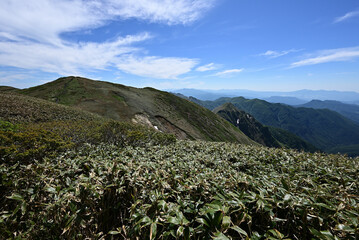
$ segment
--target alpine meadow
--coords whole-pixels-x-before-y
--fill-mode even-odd
[[[263,240],[320,240],[359,239],[359,31],[359,3],[355,0],[337,1],[235,0],[117,0],[2,0],[0,4],[0,239],[97,239],[160,240],[164,239]]]

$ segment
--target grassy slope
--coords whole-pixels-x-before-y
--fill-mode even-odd
[[[222,98],[215,101],[203,101],[192,99],[203,106],[212,109],[224,103],[229,102],[233,104],[239,109],[247,112],[252,115],[263,124],[287,130],[312,144],[318,148],[326,151],[330,151],[334,147],[342,145],[350,145],[359,143],[359,126],[352,121],[337,113],[326,109],[295,108],[287,105],[269,103],[265,101],[256,99],[249,100],[242,97],[235,98]]]
[[[171,94],[150,88],[139,89],[111,83],[91,80],[77,77],[66,77],[43,85],[23,90],[21,92],[28,95],[41,98],[62,104],[69,105],[117,120],[132,121],[152,127],[156,126],[159,130],[175,134],[179,139],[198,139],[216,141],[233,141],[249,144],[255,143],[247,137],[239,130],[235,128],[222,119],[211,112],[188,101],[175,96]]]
[[[95,120],[100,120],[103,118],[95,114],[66,106],[61,105],[54,103],[41,99],[23,95],[10,93],[0,93],[0,119],[14,123],[35,122],[57,121],[70,120],[84,120],[88,121]]]

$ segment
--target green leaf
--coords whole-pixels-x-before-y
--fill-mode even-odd
[[[206,225],[208,227],[210,227],[209,223],[207,222],[208,221],[203,218],[198,218],[195,220],[199,223]]]
[[[221,232],[217,232],[214,234],[214,238],[212,239],[217,240],[230,240],[228,237]]]
[[[182,226],[181,226],[177,229],[176,234],[176,236],[179,237],[183,235],[184,231],[184,227]]]
[[[121,233],[118,231],[111,231],[107,234],[113,235],[117,235]]]
[[[269,230],[269,231],[272,235],[273,236],[279,239],[283,239],[284,237],[284,235],[282,233],[275,229],[271,229],[273,230]]]
[[[150,240],[154,239],[156,237],[157,231],[157,225],[154,221],[151,225],[150,230]]]
[[[176,225],[180,225],[181,223],[181,221],[176,217],[170,217],[166,220],[170,223]]]
[[[24,200],[22,196],[20,194],[14,193],[10,196],[6,198],[19,201],[23,201]]]
[[[243,235],[247,236],[249,235],[245,232],[247,231],[245,231],[241,228],[237,226],[234,226],[230,228],[230,229],[234,230],[242,236]]]
[[[231,220],[230,216],[224,216],[222,220],[222,226],[225,230],[226,229],[230,226],[231,222]]]

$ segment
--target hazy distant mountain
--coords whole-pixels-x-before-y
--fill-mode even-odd
[[[238,129],[214,113],[187,100],[176,96],[167,92],[161,91],[151,88],[135,88],[113,83],[92,80],[79,77],[64,77],[49,83],[18,91],[23,94],[82,109],[99,115],[117,120],[133,122],[157,129],[161,131],[174,134],[180,139],[194,139],[214,141],[221,141],[236,142],[250,144],[255,143],[246,136]]]
[[[318,109],[327,109],[335,111],[352,120],[358,123],[359,123],[359,106],[357,105],[351,104],[347,104],[337,101],[328,100],[324,101],[317,100],[313,100],[305,104],[300,105],[297,107],[304,107]]]
[[[180,93],[188,97],[192,96],[201,100],[215,100],[221,97],[237,97],[241,96],[250,99],[256,98],[265,100],[266,98],[276,97],[278,101],[278,97],[286,97],[295,98],[299,99],[303,101],[309,101],[314,99],[323,100],[334,100],[344,102],[359,102],[359,93],[356,92],[342,91],[312,90],[303,90],[288,92],[264,91],[255,91],[238,89],[232,90],[208,90],[186,89],[180,89],[176,90],[171,90],[169,92]],[[290,104],[286,102],[282,103]],[[298,104],[303,104],[303,102]]]
[[[295,97],[291,97],[277,96],[270,96],[272,97],[261,99],[272,103],[281,103],[289,105],[298,105],[303,104],[309,102],[306,100],[300,99]]]
[[[302,107],[298,108],[286,105],[270,103],[262,100],[256,99],[249,100],[242,97],[237,97],[235,98],[222,98],[215,101],[203,101],[196,99],[190,98],[191,100],[208,108],[213,109],[225,103],[231,103],[240,110],[247,112],[253,116],[261,123],[265,125],[284,129],[298,136],[312,144],[316,147],[323,150],[328,151],[335,147],[359,144],[359,125],[338,113],[327,109],[320,109],[306,108]],[[359,150],[358,148],[357,154],[359,154]]]

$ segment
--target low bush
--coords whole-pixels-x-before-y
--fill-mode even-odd
[[[164,146],[128,146],[124,148],[111,144],[83,145],[78,149],[65,152],[54,158],[44,158],[42,162],[24,163],[20,162],[11,166],[1,164],[0,235],[4,238],[43,239],[248,239],[357,239],[359,235],[359,181],[358,176],[359,158],[350,158],[338,155],[315,154],[278,149],[222,143],[178,141],[177,143]]]
[[[0,121],[0,151],[1,161],[11,163],[18,161],[27,161],[40,160],[47,156],[55,156],[58,152],[81,147],[84,143],[94,144],[107,143],[122,147],[128,146],[163,145],[175,142],[175,136],[155,131],[144,127],[132,124],[108,120],[105,121],[58,121],[34,123],[26,123],[15,125],[9,122],[4,121]]]

